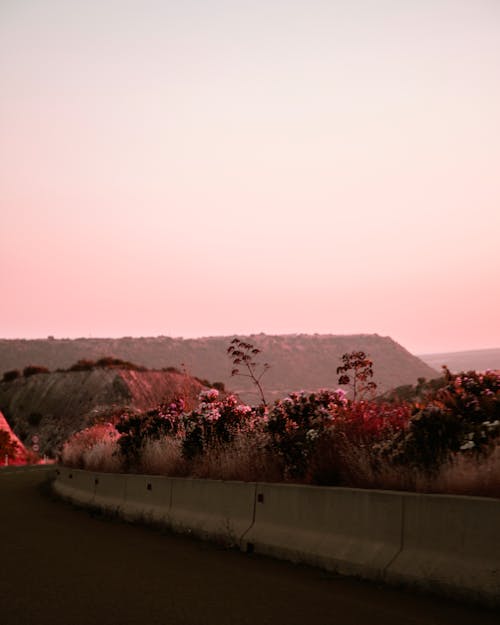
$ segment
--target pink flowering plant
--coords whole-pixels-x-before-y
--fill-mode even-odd
[[[303,478],[306,474],[309,460],[316,446],[318,440],[326,429],[331,426],[335,418],[347,403],[345,392],[339,389],[335,391],[321,390],[316,393],[291,393],[286,398],[276,401],[270,410],[267,422],[267,430],[270,436],[270,444],[272,448],[283,460],[285,476],[293,478]]]
[[[436,473],[444,463],[449,462],[454,454],[471,453],[481,456],[488,455],[498,443],[500,438],[500,375],[495,372],[478,373],[472,370],[467,373],[453,374],[444,366],[446,385],[441,388],[423,405],[416,404],[407,428],[399,432],[387,446],[388,456],[396,465],[406,465],[431,474]]]
[[[238,433],[254,429],[257,420],[256,413],[250,406],[240,403],[234,395],[228,395],[220,399],[219,393],[215,388],[201,393],[199,398],[200,402],[198,408],[185,415],[183,420],[185,434],[183,440],[183,454],[186,459],[192,459],[203,454],[207,448],[216,444],[230,444]]]
[[[183,398],[178,397],[167,403],[162,404],[156,408],[145,413],[122,414],[115,425],[116,429],[121,435],[118,442],[125,470],[137,470],[140,464],[141,456],[146,441],[157,440],[165,436],[180,437],[184,436],[184,420],[180,417],[184,414],[185,402]]]

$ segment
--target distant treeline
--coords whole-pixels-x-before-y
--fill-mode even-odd
[[[429,380],[423,377],[419,377],[416,385],[407,384],[399,386],[387,392],[377,399],[391,403],[412,402],[417,402],[425,400],[431,395],[447,384],[447,378],[445,374],[439,377]]]
[[[70,372],[91,371],[98,368],[113,369],[122,369],[141,372],[154,371],[159,371],[156,369],[150,369],[122,359],[111,357],[104,357],[97,360],[83,359],[79,360],[73,365],[66,369],[58,368],[55,372]],[[52,373],[47,367],[39,365],[28,365],[23,370],[15,369],[4,372],[2,382],[10,382],[22,377],[27,378],[34,375]],[[194,379],[204,386],[217,389],[224,392],[225,388],[223,382],[216,382],[212,383],[205,379],[201,379],[195,376]],[[179,374],[188,374],[173,366],[169,366],[161,369],[163,372]]]

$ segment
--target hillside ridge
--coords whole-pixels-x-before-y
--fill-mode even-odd
[[[272,365],[262,380],[268,402],[294,391],[338,387],[336,369],[341,363],[341,354],[355,350],[364,350],[374,362],[374,380],[382,392],[403,384],[415,384],[419,377],[431,378],[439,376],[439,372],[423,362],[392,339],[374,334],[340,335],[328,334],[303,334],[269,335],[262,333],[237,337],[251,343],[261,350],[258,360]],[[23,367],[29,364],[46,366],[51,369],[70,366],[80,359],[96,359],[109,356],[120,358],[148,368],[160,369],[168,366],[185,367],[188,374],[213,382],[222,381],[228,390],[235,392],[245,401],[253,403],[259,400],[249,379],[242,377],[231,377],[231,362],[226,352],[230,342],[235,335],[189,339],[173,338],[164,336],[154,337],[107,339],[0,339],[0,372]]]

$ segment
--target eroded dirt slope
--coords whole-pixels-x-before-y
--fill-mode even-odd
[[[100,416],[124,409],[137,410],[147,410],[178,395],[187,399],[188,408],[195,407],[199,393],[204,387],[195,379],[181,374],[156,371],[137,371],[99,368],[89,371],[43,373],[17,379],[10,382],[0,382],[0,406],[9,424],[22,441],[29,441],[35,434],[39,436],[40,453],[54,454],[63,442],[74,432],[85,428]]]

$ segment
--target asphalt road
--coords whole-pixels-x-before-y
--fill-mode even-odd
[[[498,625],[498,614],[444,600],[330,575],[319,570],[218,548],[214,545],[152,529],[97,517],[54,498],[45,484],[47,471],[41,468],[28,470],[0,469],[0,625],[157,625]]]

